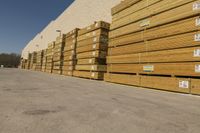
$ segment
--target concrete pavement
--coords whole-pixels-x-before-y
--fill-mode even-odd
[[[15,69],[0,69],[0,133],[200,133],[200,97],[196,96],[180,94],[147,89],[137,88],[104,82],[81,79],[77,78],[60,76],[37,72]]]

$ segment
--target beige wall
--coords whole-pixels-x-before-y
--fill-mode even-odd
[[[22,57],[27,59],[28,55],[28,53],[30,53],[34,51],[38,51],[44,49],[46,49],[48,44],[49,43],[55,40],[56,36],[60,35],[56,31],[56,30],[60,30],[63,32],[61,33],[66,33],[74,29],[75,28],[82,28],[87,26],[91,24],[95,21],[97,21],[102,20],[107,22],[111,22],[111,8],[120,2],[122,0],[75,0],[70,7],[65,10],[55,21],[50,22],[50,23],[42,32],[38,33],[36,37],[31,40],[23,50],[22,53]]]

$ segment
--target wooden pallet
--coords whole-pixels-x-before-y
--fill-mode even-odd
[[[108,29],[104,29],[100,28],[100,29],[95,30],[91,32],[81,35],[77,37],[77,42],[79,42],[85,40],[89,38],[93,38],[101,35],[108,36]]]
[[[199,1],[195,1],[197,2],[191,2],[187,4],[180,6],[177,7],[170,10],[168,10],[157,15],[152,16],[144,20],[139,21],[131,23],[133,20],[129,18],[127,20],[125,23],[129,23],[129,24],[125,26],[123,23],[124,26],[117,29],[113,30],[109,33],[109,37],[112,38],[113,38],[128,34],[135,32],[136,32],[149,28],[155,27],[161,25],[162,25],[180,20],[186,18],[194,16],[199,14],[200,12],[200,8],[192,9],[194,4]],[[187,3],[187,1],[183,0],[182,1],[181,3]],[[172,1],[172,6],[176,6],[175,5]],[[113,25],[112,23],[111,28]],[[160,8],[158,9],[163,9],[161,8]],[[120,25],[122,26],[121,23]],[[176,0],[175,2],[177,2]]]
[[[198,31],[200,30],[200,26],[198,22],[199,22],[200,19],[199,16],[197,17],[193,17],[188,19],[182,20],[172,23],[160,26],[146,30],[130,34],[115,38],[109,40],[109,47],[114,47],[129,44],[133,44],[138,42],[147,41],[151,40],[156,39],[167,37],[174,35],[177,35],[185,33],[193,32]]]
[[[135,75],[121,74],[116,74],[106,73],[105,76],[104,80],[108,82],[110,82],[122,84],[128,85],[137,86],[148,88],[157,89],[161,90],[177,92],[186,93],[190,93],[190,84],[191,82],[189,78],[182,78],[170,77],[152,76],[139,76]]]
[[[98,50],[103,51],[107,51],[108,47],[108,44],[100,43],[95,43],[95,44],[83,46],[84,47],[77,47],[76,49],[76,53],[80,53],[92,51]]]
[[[107,68],[107,66],[105,65],[76,65],[75,68],[75,70],[84,71],[100,72],[106,72]]]
[[[106,22],[100,21],[98,22],[96,22],[93,24],[78,31],[78,36],[80,36],[87,33],[95,30],[101,28],[109,30],[110,26],[110,24]]]
[[[121,73],[138,74],[151,74],[162,75],[179,76],[190,76],[190,77],[194,76],[196,77],[200,77],[200,62],[190,62],[186,63],[162,63],[154,64],[156,63],[150,64],[109,64],[107,67],[107,71],[113,73]]]
[[[77,54],[76,57],[78,59],[91,58],[106,58],[107,54],[107,52],[105,51],[101,51],[98,50],[94,51],[82,53]]]
[[[115,64],[132,63],[167,63],[172,62],[191,62],[200,61],[200,47],[193,47],[189,48],[184,48],[180,49],[168,50],[154,52],[150,52],[134,54],[130,54],[115,56],[108,56],[107,59],[107,63],[110,64]]]
[[[90,58],[88,59],[80,59],[77,61],[77,65],[86,65],[90,64],[97,65],[101,65],[99,64],[105,65],[106,63],[106,59],[104,58]]]
[[[104,76],[104,73],[102,72],[97,72],[83,71],[73,71],[73,76],[78,77],[91,79],[102,80],[103,80]]]
[[[154,40],[147,41],[139,43],[136,43],[128,45],[120,46],[108,49],[108,55],[121,55],[133,53],[137,53],[150,52],[154,51],[167,50],[181,48],[191,47],[195,46],[199,46],[200,45],[200,41],[194,39],[197,34],[198,36],[200,32],[193,32],[189,33],[173,36],[168,37],[164,38],[162,38]],[[163,45],[160,45],[161,44]]]

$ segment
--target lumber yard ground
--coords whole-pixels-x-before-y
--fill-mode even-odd
[[[25,70],[13,69],[0,69],[0,133],[200,133],[200,97],[198,96],[187,95],[147,89],[137,88],[98,81],[94,81],[70,77],[54,75],[38,72],[34,72]]]

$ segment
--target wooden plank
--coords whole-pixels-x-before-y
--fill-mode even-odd
[[[65,51],[63,54],[63,56],[71,56],[69,55],[74,56],[75,56],[75,50],[71,50],[69,51]]]
[[[141,76],[140,82],[140,86],[143,87],[158,89],[163,90],[177,92],[186,93],[190,93],[190,79],[186,78],[179,78],[167,77],[151,76]]]
[[[76,65],[75,68],[75,70],[78,70],[83,71],[81,70],[85,71],[89,71],[96,72],[94,71],[101,72],[106,72],[107,68],[107,66],[105,65]]]
[[[163,12],[164,13],[170,10],[173,10],[173,8],[176,8],[180,6],[184,6],[184,4],[186,4],[190,2],[194,2],[196,0],[163,0],[148,6],[148,8],[143,8],[143,9],[131,14],[116,21],[113,21],[110,27],[111,30],[113,30],[123,26],[127,25],[131,23],[137,22],[138,20],[142,20],[152,16],[160,15],[158,16],[161,16]],[[192,7],[194,6],[190,6],[191,11],[192,9]],[[184,10],[183,11],[184,13]]]
[[[139,86],[140,84],[140,77],[135,75],[120,74],[105,73],[104,76],[104,81],[109,82],[123,84],[128,85]]]
[[[163,75],[180,76],[196,76],[200,77],[200,62],[189,62],[187,63],[160,63],[156,64],[152,63],[146,64],[109,64],[107,67],[107,71],[113,73],[122,73],[139,74],[148,74]]]
[[[68,61],[75,60],[75,57],[71,55],[67,56],[65,56],[63,57],[63,61]]]
[[[78,30],[81,30],[79,28],[75,28],[75,29],[69,32],[65,35],[65,38],[68,38],[74,35],[77,35],[78,34]]]
[[[154,28],[139,32],[134,33],[119,37],[112,39],[109,40],[109,47],[124,45],[138,42],[161,38],[170,36],[175,35],[191,32],[198,31],[200,30],[200,25],[197,23],[200,19],[199,17],[194,17],[187,19],[178,21],[173,23],[168,24],[160,26]]]
[[[80,47],[84,46],[91,45],[98,43],[102,43],[107,44],[108,42],[108,36],[100,35],[102,36],[96,36],[98,37],[91,38],[78,42],[77,43],[77,48]]]
[[[62,71],[62,75],[67,76],[72,76],[73,75],[73,71]]]
[[[92,45],[88,45],[81,47],[77,47],[76,49],[76,53],[80,53],[92,51],[98,50],[103,51],[107,51],[108,47],[108,44],[102,43],[96,43]]]
[[[191,79],[191,94],[193,94],[200,95],[200,79]]]
[[[189,62],[194,61],[192,62],[198,61],[196,62],[200,61],[199,50],[200,52],[200,47],[193,47],[189,48],[184,48],[180,49],[168,50],[162,51],[150,52],[135,54],[131,54],[115,56],[108,56],[107,59],[107,63],[109,64],[113,64],[130,63],[157,63],[182,62]]]
[[[130,6],[125,6],[127,7],[123,10],[117,13],[112,16],[112,21],[116,21],[129,15],[137,12],[154,4],[163,0],[141,0],[136,3]],[[130,0],[131,2],[133,1],[131,0]]]
[[[91,38],[100,36],[101,35],[108,36],[108,30],[106,29],[99,29],[95,30],[91,32],[81,35],[77,37],[77,41],[79,42],[83,40]]]
[[[103,72],[96,72],[82,71],[73,71],[73,76],[78,77],[86,78],[90,79],[103,80],[104,74]]]
[[[82,35],[95,30],[101,28],[109,30],[110,28],[110,24],[106,22],[102,21],[98,21],[100,22],[96,22],[93,24],[78,31],[78,36]]]
[[[192,8],[194,4],[194,2],[191,2],[191,3],[180,6],[171,10],[166,11],[154,16],[147,18],[147,19],[135,22],[117,29],[110,32],[109,35],[110,38],[114,38],[120,36],[128,34],[135,32],[137,32],[146,29],[169,23],[180,20],[186,18],[194,16],[199,14],[200,13],[200,9],[193,10]]]
[[[73,60],[69,61],[64,61],[63,64],[65,66],[70,66],[75,65],[77,61],[76,60]]]
[[[119,55],[139,53],[148,52],[164,50],[167,50],[181,48],[191,47],[198,46],[200,45],[200,41],[195,40],[195,35],[197,35],[200,33],[198,32],[190,32],[192,33],[188,33],[175,36],[165,37],[167,38],[162,38],[154,40],[147,41],[138,43],[136,43],[128,45],[120,46],[108,49],[108,55]]]
[[[86,65],[90,64],[97,65],[101,65],[99,64],[105,65],[106,63],[106,59],[98,58],[90,58],[88,59],[79,59],[77,62],[78,65]]]
[[[122,2],[111,9],[111,14],[113,15],[131,6],[132,5],[133,5],[138,2],[142,0],[123,0],[125,1],[120,1]]]
[[[75,70],[75,67],[73,66],[62,66],[62,70],[65,71],[70,71]]]
[[[76,55],[77,57],[75,58],[79,59],[90,58],[106,58],[107,54],[107,52],[103,51],[96,50],[96,51],[87,52],[83,53],[80,53]]]

